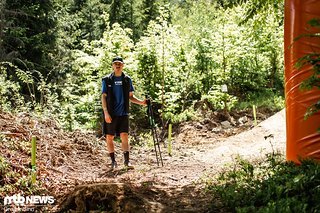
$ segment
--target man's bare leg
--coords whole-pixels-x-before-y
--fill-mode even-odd
[[[128,137],[128,133],[120,133],[120,136],[122,144],[122,151],[124,152],[129,151],[129,146]]]

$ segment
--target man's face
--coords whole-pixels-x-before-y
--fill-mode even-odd
[[[114,62],[112,65],[113,69],[115,72],[119,72],[122,71],[124,65],[122,64],[124,63],[118,62]]]

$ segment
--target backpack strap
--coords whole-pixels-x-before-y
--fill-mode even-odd
[[[113,84],[113,80],[114,74],[112,73],[102,78],[102,80],[106,82],[107,86],[107,89],[109,89],[108,85],[112,85]]]
[[[128,114],[129,112],[129,98],[130,82],[130,77],[126,75],[123,72],[122,78],[123,76],[122,81],[123,92],[124,98],[125,110]]]
[[[111,116],[113,115],[113,103],[114,99],[113,94],[113,84],[114,84],[113,82],[114,78],[113,80],[114,74],[112,73],[108,75],[103,78],[102,80],[105,82],[107,90],[107,98],[106,96],[107,107],[108,111]]]

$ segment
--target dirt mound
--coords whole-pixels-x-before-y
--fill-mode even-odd
[[[234,111],[226,114],[224,111],[217,111],[209,112],[207,111],[202,113],[203,118],[199,121],[191,121],[180,124],[175,130],[174,134],[176,143],[181,144],[195,146],[193,145],[210,144],[214,141],[218,141],[222,138],[226,138],[240,133],[249,130],[253,128],[255,123],[253,116],[252,110],[243,110],[241,111]],[[256,117],[257,121],[255,122],[259,123],[270,117],[276,113],[273,111],[261,108],[257,113]]]
[[[97,146],[93,145],[97,140],[92,134],[78,131],[71,133],[66,132],[62,130],[54,119],[41,119],[34,117],[27,113],[23,113],[15,115],[7,113],[0,113],[0,134],[2,142],[0,145],[1,155],[11,167],[15,171],[21,172],[21,176],[29,176],[31,159],[31,139],[34,135],[37,140],[37,157],[36,161],[37,175],[37,179],[40,184],[47,189],[49,194],[59,198],[63,194],[68,190],[68,185],[74,185],[75,180],[72,178],[65,178],[73,171],[87,168],[94,164],[100,164],[102,160],[95,157]],[[17,188],[17,193],[25,193]],[[9,179],[6,184],[12,184]],[[79,161],[79,157],[84,160]],[[0,195],[5,197],[5,194]]]
[[[77,212],[99,211],[116,212],[134,212],[138,213],[147,212],[151,208],[148,202],[147,202],[140,196],[135,192],[133,192],[132,188],[128,184],[114,183],[98,183],[96,184],[82,185],[75,188],[75,189],[71,194],[67,195],[67,199],[62,203],[59,212],[63,212],[69,210],[74,210]]]
[[[82,212],[102,212],[124,212],[128,213],[151,212],[208,212],[208,206],[211,196],[205,198],[205,193],[201,192],[194,186],[185,186],[178,189],[176,188],[159,188],[154,186],[155,183],[149,182],[145,182],[138,186],[130,183],[97,183],[78,186],[70,193],[66,195],[66,198],[59,207],[59,212],[71,211]]]

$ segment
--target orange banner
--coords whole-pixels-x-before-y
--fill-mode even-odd
[[[312,73],[312,66],[306,65],[301,68],[297,68],[295,65],[298,59],[308,54],[316,53],[320,53],[320,38],[303,36],[299,39],[296,39],[302,35],[305,35],[319,33],[320,28],[312,27],[307,23],[313,19],[320,19],[320,0],[285,0],[285,15],[284,38],[285,68],[285,86],[286,108],[286,119],[287,141],[286,156],[287,160],[299,163],[299,158],[311,158],[320,160],[320,135],[317,131],[320,126],[320,114],[318,113],[310,117],[306,121],[304,118],[307,108],[320,100],[320,90],[316,88],[309,91],[302,91],[299,87],[303,81],[309,77]]]

